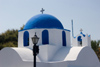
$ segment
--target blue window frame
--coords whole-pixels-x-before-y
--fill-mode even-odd
[[[25,30],[23,38],[24,40],[23,39],[24,43],[23,41],[24,44],[22,45],[27,46],[29,46],[29,33],[30,32],[26,31]]]
[[[42,33],[42,44],[49,44],[49,35],[48,30],[44,30]]]
[[[62,42],[63,46],[66,46],[66,35],[65,31],[62,31]]]

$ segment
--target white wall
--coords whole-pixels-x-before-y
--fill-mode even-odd
[[[42,62],[48,62],[52,61],[52,59],[55,53],[59,50],[60,46],[52,45],[41,45],[40,47],[39,45],[39,50],[40,48],[38,56]]]
[[[51,45],[55,45],[62,46],[62,30],[52,29],[48,29],[49,33],[49,42]]]
[[[70,40],[71,36],[70,38],[70,32],[69,31],[65,31],[66,33],[66,39],[67,47],[70,47],[71,45],[71,38]]]
[[[73,67],[95,67],[100,66],[100,64],[99,60],[96,55],[94,51],[89,47],[83,47],[78,54],[77,58],[75,59],[77,60],[70,62],[72,61],[68,61],[68,64]]]
[[[23,37],[24,31],[20,31],[22,32],[18,32],[18,47],[23,47]]]
[[[40,57],[38,58],[40,59],[36,58],[37,62],[37,67],[42,67],[40,66],[45,67],[98,67],[96,66],[100,67],[100,63],[96,55],[90,47],[79,47],[65,48],[67,47],[57,48],[56,46],[44,45],[42,46],[41,44],[41,53],[38,55],[41,55],[36,57]],[[0,67],[32,67],[33,65],[33,58],[32,51],[30,49],[26,48],[5,48],[1,50],[0,53]],[[48,49],[43,49],[43,48],[47,48]],[[53,54],[55,56],[52,56]],[[42,57],[42,61],[41,59]],[[44,57],[44,61],[43,59]],[[52,57],[52,60],[51,58]]]
[[[42,31],[44,30],[48,30],[49,36],[49,44],[53,45],[62,46],[62,31],[64,30],[59,29],[31,29],[29,30],[24,30],[19,32],[18,37],[18,47],[23,47],[23,35],[25,31],[28,31],[29,33],[29,48],[32,48],[33,45],[31,37],[32,38],[35,34],[36,31],[36,35],[39,37],[39,41],[37,45],[42,45]],[[70,32],[65,30],[64,31],[66,32],[66,42],[67,40],[66,44],[67,42],[67,47],[71,46],[70,45]]]

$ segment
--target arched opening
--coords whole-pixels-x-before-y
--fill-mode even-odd
[[[62,31],[62,42],[63,46],[66,46],[66,35],[65,31]]]
[[[42,44],[49,44],[49,35],[48,30],[44,30],[42,33]]]
[[[24,40],[23,39],[24,43],[24,46],[29,46],[29,33],[30,32],[26,31],[25,30],[23,38]]]
[[[82,45],[82,40],[81,36],[78,36],[78,42],[81,47]]]

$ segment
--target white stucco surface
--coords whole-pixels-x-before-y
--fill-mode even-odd
[[[42,45],[42,34],[43,30],[48,30],[49,36],[49,44],[53,45],[62,46],[62,31],[65,31],[66,35],[66,44],[67,46],[65,47],[70,47],[71,44],[70,39],[70,32],[65,30],[57,29],[47,29],[43,28],[45,29],[31,29],[18,32],[18,47],[25,47],[22,45],[24,45],[23,41],[24,43],[23,36],[25,31],[28,31],[29,33],[29,46],[31,49],[33,45],[32,40],[31,38],[35,35],[35,31],[38,37],[39,37],[39,41],[37,45]]]
[[[93,67],[100,66],[100,63],[97,57],[93,51],[90,47],[65,47],[61,46],[63,47],[57,47],[53,45],[41,45],[40,48],[40,52],[37,57],[36,59],[37,61],[37,67],[42,67],[40,66],[46,67],[44,66],[51,67],[63,67],[61,66],[66,67]],[[1,50],[0,53],[0,67],[31,67],[33,64],[33,57],[32,50],[27,48],[5,48]]]

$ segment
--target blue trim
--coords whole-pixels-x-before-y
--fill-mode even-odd
[[[29,32],[27,31],[25,31],[23,37],[23,45],[25,46],[29,46]]]
[[[87,36],[90,37],[90,35]]]
[[[63,29],[63,30],[71,32],[71,31],[67,29]]]
[[[31,28],[34,29],[58,29],[56,28]],[[20,30],[17,32],[28,30],[32,30],[30,29],[23,29],[25,30]],[[58,30],[63,30],[71,32],[70,30],[64,29],[60,29]]]
[[[49,35],[48,30],[43,30],[42,33],[42,44],[49,44]]]
[[[77,37],[72,37],[75,38]]]
[[[75,36],[74,38],[76,38]]]
[[[80,34],[82,34],[85,38],[85,33],[84,35],[81,31]]]
[[[62,31],[62,42],[63,46],[66,46],[66,35],[65,31]]]

